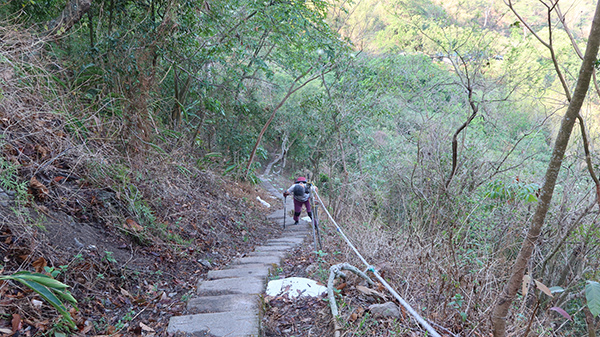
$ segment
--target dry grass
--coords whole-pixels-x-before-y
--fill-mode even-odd
[[[458,240],[440,232],[434,234],[408,227],[394,227],[366,217],[366,210],[355,207],[346,209],[344,219],[339,221],[345,234],[369,263],[376,267],[388,282],[417,312],[430,321],[442,335],[457,336],[487,336],[490,332],[489,316],[503,279],[507,275],[505,256],[500,253],[491,254],[473,245],[466,239]],[[360,268],[366,268],[356,255],[336,232],[332,223],[327,219],[325,214],[321,212],[321,222],[326,228],[323,234],[325,250],[335,262],[348,262]],[[528,322],[524,319],[507,334],[511,336],[520,335]],[[528,307],[517,304],[521,307],[513,311],[512,316],[529,317],[530,313]],[[422,330],[414,320],[409,319],[404,323],[414,331]],[[357,308],[349,305],[347,315]],[[352,214],[361,214],[352,218]],[[351,330],[357,327],[350,325]]]

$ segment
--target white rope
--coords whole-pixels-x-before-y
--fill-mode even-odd
[[[315,194],[319,201],[323,206],[322,208],[326,213],[337,229],[337,230],[351,248],[365,265],[388,290],[399,302],[420,324],[424,328],[434,337],[441,337],[433,327],[424,319],[403,299],[399,295],[383,278],[376,270],[373,266],[368,263],[358,251],[354,245],[350,241],[328,211],[319,195],[315,191]]]

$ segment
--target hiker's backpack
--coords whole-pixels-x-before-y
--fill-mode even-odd
[[[303,197],[306,193],[310,193],[308,189],[304,189],[306,188],[300,184],[295,184],[293,191],[294,196],[299,197]]]

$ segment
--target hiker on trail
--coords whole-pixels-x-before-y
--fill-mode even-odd
[[[294,203],[294,216],[293,218],[295,222],[294,225],[298,225],[299,217],[301,213],[303,204],[305,207],[308,215],[312,220],[312,215],[310,201],[310,197],[313,191],[317,193],[317,187],[307,182],[306,177],[298,177],[292,186],[287,190],[283,192],[284,198],[292,194]]]

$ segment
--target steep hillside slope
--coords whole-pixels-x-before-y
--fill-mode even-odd
[[[192,149],[167,144],[138,148],[136,152],[124,151],[119,134],[94,118],[87,119],[65,112],[73,109],[70,91],[52,85],[60,82],[54,65],[50,64],[39,40],[17,29],[0,28],[2,57],[0,61],[0,247],[0,276],[8,276],[21,271],[45,273],[68,285],[77,302],[77,306],[67,306],[80,334],[98,335],[109,334],[133,335],[150,328],[160,335],[171,316],[182,310],[198,279],[211,268],[216,268],[249,251],[258,243],[278,234],[280,230],[266,220],[267,209],[256,197],[277,205],[264,191],[255,185],[229,180],[218,172],[219,165],[211,160],[198,160]],[[33,336],[68,331],[58,312],[31,289],[17,282],[3,281],[0,285],[0,332]]]

